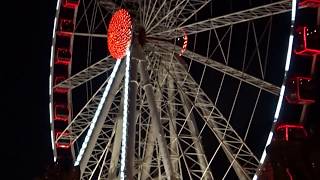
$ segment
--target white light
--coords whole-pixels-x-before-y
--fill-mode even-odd
[[[267,140],[266,147],[270,144],[273,136],[273,132],[270,132]],[[265,148],[262,155],[261,160],[260,158],[260,163],[263,164],[266,157],[266,148]]]
[[[253,178],[253,180],[257,180],[257,175],[255,174]]]
[[[296,9],[297,1],[296,0],[292,0],[292,8],[291,21],[294,22],[295,20],[296,13]]]
[[[52,74],[50,71],[49,80],[49,95],[51,98],[52,92]]]
[[[51,69],[53,65],[54,51],[53,45],[51,45],[51,50],[50,63],[50,75],[51,73]]]
[[[86,136],[79,153],[76,160],[74,164],[75,166],[79,165],[79,164],[81,160],[88,143],[91,136],[97,120],[103,105],[109,92],[110,88],[115,76],[121,61],[117,60],[112,72],[110,76],[110,78],[107,84],[102,97],[100,101],[94,116],[91,123],[88,131]]]
[[[57,1],[56,10],[58,10],[60,4],[60,0]]]
[[[55,148],[55,143],[54,132],[51,128],[51,141],[52,149],[54,152]]]
[[[290,66],[291,58],[292,50],[293,38],[294,38],[292,34],[291,34],[289,38],[289,42],[287,54],[285,67],[285,71],[288,71]]]
[[[52,33],[53,40],[55,37],[55,33],[58,19],[59,18],[55,17],[54,22],[53,31],[53,35]]]
[[[126,62],[125,78],[124,91],[124,103],[123,114],[122,131],[122,135],[121,154],[121,158],[120,175],[120,179],[123,180],[125,179],[124,168],[125,170],[126,149],[127,133],[127,125],[128,118],[127,120],[128,112],[128,95],[129,83],[129,79],[130,73],[129,75],[130,67],[130,51],[127,51]]]
[[[274,122],[276,122],[279,116],[279,115],[281,108],[282,103],[285,89],[285,87],[283,84],[281,87],[280,94],[276,109],[274,117]]]
[[[285,67],[284,79],[285,80],[288,71],[289,71],[291,59],[292,49],[293,41],[294,37],[292,33],[292,31],[294,27],[296,12],[297,6],[296,8],[297,2],[296,0],[292,0],[292,5],[291,24],[291,33],[289,37],[288,48]],[[285,90],[285,89],[284,80],[281,88],[280,93],[276,109],[273,122],[276,123],[278,119],[281,108],[282,103]],[[264,150],[262,156],[260,160],[260,162],[262,165],[266,157],[266,148],[271,142],[273,135],[273,134],[272,130],[271,130],[268,137],[267,142],[264,148]],[[255,174],[253,179],[255,180],[257,179],[257,175]]]
[[[50,124],[51,126],[53,122],[52,113],[53,113],[52,108],[52,103],[50,99],[49,106],[49,116]]]

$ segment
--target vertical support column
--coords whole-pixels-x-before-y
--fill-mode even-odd
[[[172,155],[174,159],[172,160],[173,172],[175,175],[175,177],[178,177],[179,167],[179,150],[177,144],[178,144],[177,141],[178,141],[176,133],[176,113],[177,111],[174,104],[175,102],[175,89],[173,80],[171,76],[168,76],[167,80],[168,88],[168,98],[169,114],[169,118],[171,121],[170,123],[169,121],[170,137],[170,141],[171,157]]]
[[[154,127],[158,142],[159,146],[160,154],[161,154],[165,170],[167,177],[169,180],[173,179],[172,168],[172,166],[169,157],[169,152],[168,152],[166,140],[164,138],[164,133],[160,120],[160,115],[157,109],[154,94],[151,83],[150,82],[148,73],[146,69],[146,61],[140,61],[139,65],[141,77],[143,88],[145,91],[147,97],[148,105],[149,103],[152,119],[152,124]],[[144,59],[143,56],[142,52],[138,52],[140,53],[138,57],[140,59]],[[141,51],[141,48],[138,50]]]
[[[155,147],[156,134],[153,132],[155,132],[155,128],[152,122],[153,121],[151,121],[147,139],[147,143],[144,158],[143,163],[143,167],[141,179],[144,180],[148,179],[149,178],[148,173],[150,173],[150,166],[153,156],[154,151],[156,146]],[[156,104],[159,109],[161,106],[161,93],[159,89],[158,89],[155,94],[157,102]],[[162,77],[160,76],[159,78],[159,82],[162,82]],[[161,169],[160,165],[159,167],[158,165],[159,170]],[[159,68],[158,66],[157,68]]]
[[[106,96],[105,101],[101,108],[100,114],[98,116],[97,121],[94,128],[93,127],[91,135],[87,141],[87,146],[84,150],[82,149],[79,151],[83,150],[83,156],[81,160],[80,159],[80,164],[81,174],[85,169],[89,160],[91,154],[93,150],[101,130],[107,116],[109,112],[112,102],[122,80],[124,75],[124,71],[125,63],[123,62],[122,61],[118,70],[115,75],[113,82],[111,82],[110,88],[108,93]],[[88,132],[89,133],[90,129]]]
[[[116,169],[118,164],[120,152],[121,143],[122,127],[122,117],[118,117],[120,118],[117,118],[116,127],[116,131],[114,140],[113,145],[111,158],[109,171],[108,172],[108,179],[116,179],[117,174],[116,173]],[[121,105],[120,107],[122,107]]]
[[[125,147],[126,147],[126,152],[125,167],[124,171],[125,175],[125,178],[129,180],[133,180],[134,174],[134,168],[135,146],[135,142],[136,120],[136,105],[137,89],[138,85],[137,80],[137,62],[136,58],[131,58],[130,61],[129,83],[128,98],[128,107],[127,128],[127,139]],[[137,44],[134,40],[133,47],[133,56],[134,56],[136,49]]]

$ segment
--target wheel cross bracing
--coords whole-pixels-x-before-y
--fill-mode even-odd
[[[126,162],[131,164],[129,171],[135,179],[222,179],[236,176],[240,179],[251,179],[259,168],[258,154],[250,149],[251,145],[246,143],[251,130],[250,126],[253,121],[261,93],[266,92],[274,96],[279,95],[279,87],[272,82],[266,82],[267,70],[266,66],[268,53],[261,49],[269,47],[269,43],[261,44],[262,38],[271,39],[269,23],[260,36],[256,33],[255,20],[262,18],[269,22],[268,16],[289,12],[290,1],[281,1],[252,8],[217,17],[210,15],[207,20],[199,21],[195,18],[202,10],[213,7],[215,3],[209,0],[176,0],[172,1],[156,0],[126,1],[116,2],[112,5],[129,8],[135,16],[136,26],[143,27],[146,33],[145,44],[135,40],[131,48],[132,53],[131,62],[136,64],[137,79],[132,82],[131,87],[136,86],[135,115],[132,121],[135,131],[130,134],[129,140],[134,141],[134,149],[127,149],[128,153],[132,155],[133,159]],[[77,38],[86,38],[88,44],[85,58],[87,66],[65,80],[53,86],[53,88],[69,88],[75,91],[83,85],[90,96],[82,106],[74,115],[62,134],[55,139],[55,143],[64,142],[70,142],[74,145],[81,146],[94,117],[106,86],[110,80],[109,76],[116,62],[107,55],[101,58],[97,58],[94,44],[101,40],[105,41],[105,35],[101,34],[106,31],[107,19],[111,13],[109,8],[105,7],[108,1],[84,0],[80,2],[74,34],[74,54],[76,54]],[[123,110],[123,89],[125,64],[123,60],[120,65],[105,101],[103,108],[91,135],[88,140],[88,145],[80,159],[81,179],[115,179],[119,176]],[[246,47],[242,63],[242,68],[234,67],[229,63],[232,59],[230,54],[234,28],[239,28],[234,24],[248,24],[244,32],[253,39],[255,58],[249,57],[249,51]],[[239,91],[247,85],[257,90],[253,107],[249,107],[251,114],[248,119],[245,131],[238,133],[233,126],[233,113],[236,112]],[[236,94],[232,98],[233,102],[227,113],[221,111],[219,105],[227,77],[233,78],[237,80]],[[217,87],[218,93],[211,98],[204,89],[206,71],[216,71],[222,74]],[[182,56],[178,55],[181,46],[175,38],[181,37],[182,29],[194,39]],[[250,59],[255,59],[259,73],[246,72]],[[201,64],[202,68],[200,81],[193,77],[191,69]],[[201,46],[196,38],[203,35],[207,37],[206,41],[200,43],[206,50],[201,52],[194,47]],[[220,50],[222,60],[215,61],[215,55]],[[225,168],[220,169],[218,164],[222,161],[227,164]],[[218,29],[228,27],[222,36]],[[98,78],[100,83],[97,89],[93,87]],[[77,56],[73,54],[73,61],[77,61]],[[249,42],[244,45],[248,46]]]

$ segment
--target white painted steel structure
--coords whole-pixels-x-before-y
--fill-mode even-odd
[[[74,110],[71,121],[60,136],[54,139],[55,143],[72,142],[77,157],[76,164],[80,164],[81,179],[113,179],[120,178],[120,155],[124,155],[129,158],[121,161],[126,166],[121,168],[122,176],[128,179],[230,179],[236,177],[240,179],[252,179],[260,167],[259,159],[264,148],[255,148],[265,144],[273,119],[269,119],[269,127],[264,127],[264,134],[260,134],[253,126],[259,122],[262,114],[274,114],[263,107],[270,105],[262,97],[271,97],[270,103],[274,104],[280,93],[280,82],[271,80],[270,75],[273,71],[269,64],[272,48],[279,49],[278,53],[286,54],[280,50],[286,47],[271,47],[270,41],[286,40],[289,36],[290,27],[285,26],[291,22],[287,12],[291,11],[291,0],[286,0],[254,6],[249,3],[241,10],[236,12],[227,8],[224,15],[215,16],[213,10],[225,2],[206,0],[125,0],[121,1],[103,0],[81,0],[78,9],[73,42],[72,69],[75,69],[70,77],[54,86],[50,82],[50,93],[56,88],[67,88],[71,90],[73,99],[72,104]],[[115,60],[110,57],[106,49],[106,28],[114,7],[121,7],[129,9],[135,20],[134,42],[131,47],[131,58],[130,63],[125,63],[125,57],[115,70]],[[273,21],[278,15],[288,22],[279,26],[288,30],[288,37],[279,37],[272,35]],[[178,38],[183,36],[183,32],[187,33],[189,42],[187,49],[180,57],[179,54],[182,44]],[[128,124],[126,148],[121,148],[123,123]],[[128,92],[124,92],[125,70],[130,65],[130,78],[125,81],[129,84]],[[83,63],[85,67],[75,66],[76,62]],[[145,38],[143,43],[137,41],[138,37]],[[142,36],[141,26],[145,30],[146,36]],[[123,116],[127,116],[128,123],[122,121]],[[242,111],[248,111],[246,116],[242,116]],[[50,78],[55,74],[52,67]],[[280,80],[284,73],[278,72]],[[285,63],[285,58],[277,60]],[[128,100],[124,99],[124,94],[128,95]],[[124,109],[128,109],[127,114],[123,114]]]

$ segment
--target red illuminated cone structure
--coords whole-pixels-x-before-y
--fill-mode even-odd
[[[110,23],[108,27],[108,32],[107,34],[108,38],[107,42],[109,51],[112,57],[116,59],[121,59],[125,56],[126,52],[130,45],[132,36],[132,23],[130,15],[128,11],[124,9],[120,9],[115,12],[111,19]]]

